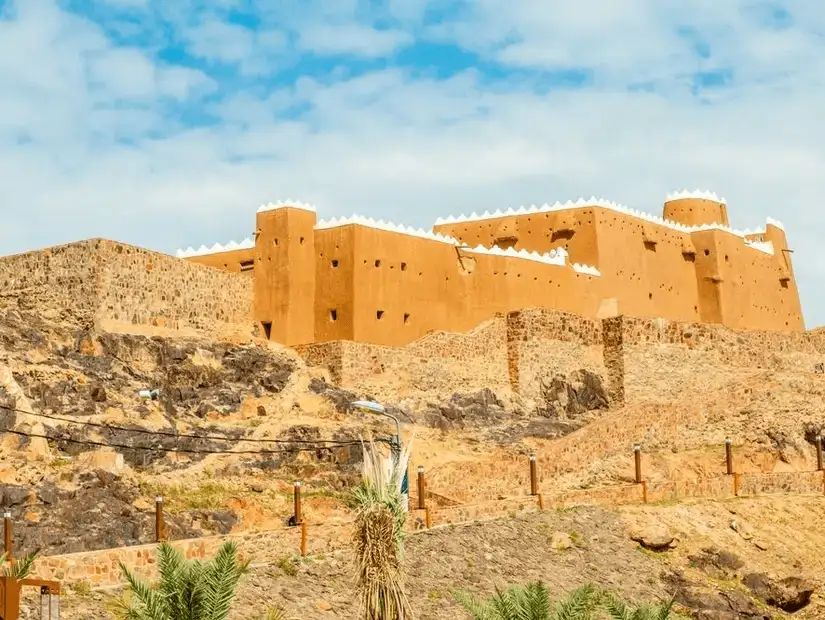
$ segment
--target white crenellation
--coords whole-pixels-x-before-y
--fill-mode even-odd
[[[196,249],[189,247],[184,250],[178,249],[175,255],[179,258],[185,258],[238,250],[251,249],[255,247],[254,241],[250,238],[245,238],[242,242],[238,243],[231,241],[225,245],[222,245],[217,243],[210,247],[203,245]]]
[[[596,276],[601,276],[600,271],[596,268],[592,266],[574,263],[572,267],[576,272],[589,275]]]
[[[526,250],[516,250],[512,247],[505,249],[495,246],[488,248],[482,245],[479,245],[473,248],[467,247],[462,247],[463,250],[473,253],[518,258],[559,266],[566,266],[568,254],[564,248],[558,248],[544,254],[540,254],[534,251],[530,252]]]
[[[683,199],[702,199],[711,201],[722,204],[727,204],[725,197],[719,198],[715,192],[700,189],[690,190],[684,189],[682,190],[668,193],[666,196],[666,202]]]
[[[310,204],[299,201],[293,201],[291,198],[284,201],[271,202],[260,206],[257,210],[258,213],[285,208],[293,208],[300,209],[312,212],[316,212],[316,207]]]

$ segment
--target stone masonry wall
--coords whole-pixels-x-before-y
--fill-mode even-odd
[[[252,281],[247,276],[185,261],[171,256],[115,242],[102,240],[97,250],[104,268],[100,280],[100,295],[98,318],[114,325],[149,325],[179,330],[187,328],[218,335],[228,330],[249,336],[252,331]]]
[[[0,258],[0,308],[7,309],[36,310],[60,319],[88,325],[93,321],[97,308],[97,290],[99,285],[100,267],[99,240],[90,240],[79,243],[59,246]]]
[[[4,284],[0,299],[0,308],[21,308],[86,326],[97,322],[100,329],[129,330],[139,325],[177,330],[190,329],[217,335],[229,332],[251,335],[252,284],[249,278],[185,261],[166,255],[102,239],[101,238],[0,258],[0,281]]]
[[[567,376],[573,371],[584,369],[594,372],[605,378],[607,373],[604,363],[602,326],[601,321],[561,312],[544,309],[530,309],[507,314],[507,327],[508,374],[513,390],[534,401],[540,399],[543,383],[558,375]]]
[[[324,366],[329,370],[333,380],[344,387],[370,393],[379,397],[396,383],[402,384],[407,391],[427,393],[450,393],[457,390],[472,391],[485,388],[508,389],[506,346],[506,323],[502,316],[485,322],[466,334],[433,332],[404,347],[393,347],[348,341],[336,341],[295,347],[310,365]]]
[[[646,402],[669,401],[699,391],[712,390],[760,369],[811,372],[816,364],[823,361],[823,342],[817,333],[738,331],[717,325],[670,322],[662,319],[649,320],[627,317],[618,317],[610,320],[621,322],[622,369],[624,390],[628,402]]]

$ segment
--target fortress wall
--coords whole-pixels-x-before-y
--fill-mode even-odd
[[[583,206],[564,210],[521,214],[461,222],[439,224],[433,229],[473,246],[478,244],[544,252],[563,246],[567,248],[570,261],[593,265],[601,271],[604,297],[618,299],[620,314],[681,321],[722,323],[735,328],[785,331],[804,329],[798,293],[783,231],[770,223],[762,237],[775,245],[773,255],[746,245],[742,236],[723,230],[715,229],[689,232],[603,206]],[[727,220],[726,209],[711,201],[699,200],[710,205],[710,211],[697,209],[697,200],[677,200],[680,216],[693,223]]]
[[[686,249],[692,249],[690,234],[661,226],[630,215],[603,208],[595,208],[595,216],[597,225],[599,257],[606,296],[618,298],[620,312],[626,315],[646,317],[666,316],[671,320],[700,321],[700,306],[696,275],[692,255],[682,253]]]
[[[355,245],[355,227],[351,225],[318,230],[315,231],[315,280],[316,286],[314,314],[316,342],[323,342],[339,340],[354,340],[355,301],[360,293],[353,288],[356,250]]]
[[[435,225],[432,230],[453,237],[473,248],[479,244],[489,248],[496,244],[503,248],[511,246],[518,250],[524,249],[544,253],[560,247],[565,247],[569,254],[571,263],[577,263],[598,266],[600,261],[598,250],[595,208],[580,209],[498,217],[466,222]]]
[[[772,255],[744,245],[741,238],[725,231],[712,230],[693,233],[696,252],[697,278],[710,282],[708,286],[716,288],[721,312],[721,322],[732,328],[755,330],[802,331],[804,328],[796,285],[792,279],[782,280],[782,265],[787,262],[781,248],[775,247],[776,254]]]
[[[194,330],[221,335],[229,332],[249,336],[252,332],[252,283],[250,278],[197,264],[170,256],[107,240],[100,240],[95,249],[101,267],[98,278],[98,317],[104,329],[127,330],[139,325],[163,327],[178,330]]]
[[[247,248],[236,250],[198,255],[185,258],[191,262],[216,268],[235,273],[244,273],[248,275],[252,275],[254,266],[255,248]]]
[[[600,277],[580,273],[568,266],[559,266],[522,258],[459,251],[452,245],[434,240],[362,226],[352,226],[354,238],[353,275],[350,292],[340,290],[341,299],[354,299],[353,320],[355,340],[396,346],[406,344],[423,336],[430,331],[466,332],[497,314],[527,307],[544,306],[595,317],[601,301]],[[337,319],[349,320],[340,311]]]
[[[510,312],[507,317],[508,370],[512,388],[526,398],[540,402],[542,386],[558,375],[568,377],[572,372],[583,369],[599,374],[607,385],[608,381],[608,371],[605,365],[603,341],[602,321],[542,308]]]
[[[96,239],[88,240],[0,258],[0,308],[11,309],[35,310],[41,314],[72,318],[79,322],[92,322],[97,308],[98,277],[100,270],[99,255],[96,249],[102,242]]]

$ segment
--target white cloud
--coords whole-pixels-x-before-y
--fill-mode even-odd
[[[201,114],[198,97],[217,88],[216,79],[192,68],[157,62],[149,51],[115,46],[97,25],[61,11],[45,0],[18,0],[16,18],[0,22],[0,178],[7,224],[0,228],[0,241],[7,252],[99,235],[163,250],[248,236],[259,203],[289,197],[317,202],[323,217],[360,212],[426,227],[441,215],[598,194],[658,213],[666,191],[699,185],[726,195],[733,224],[740,227],[760,225],[768,214],[786,222],[809,324],[825,323],[825,303],[816,294],[825,284],[825,262],[819,250],[825,215],[816,202],[825,189],[825,126],[819,121],[825,105],[823,42],[812,32],[825,23],[816,3],[793,1],[790,10],[800,27],[767,32],[733,3],[641,1],[622,4],[580,3],[541,11],[534,2],[480,0],[457,21],[428,30],[422,35],[446,42],[455,40],[491,60],[519,67],[565,68],[569,65],[594,69],[596,82],[588,90],[537,92],[531,77],[492,82],[475,69],[445,80],[425,79],[393,67],[362,76],[305,76],[273,91],[262,82],[241,81],[204,110],[224,122],[188,130],[165,106],[169,97]],[[208,17],[175,22],[193,49],[206,60],[240,64],[244,78],[278,79],[283,54],[295,61],[283,32],[298,31],[300,44],[319,54],[347,53],[377,58],[410,43],[412,34],[376,31],[353,19],[355,4],[325,3],[316,22],[308,9],[280,25],[269,14],[263,33]],[[734,85],[697,99],[689,91],[694,70],[732,69]],[[689,24],[709,41],[712,57],[699,62],[676,27]],[[404,23],[420,24],[425,6],[415,0],[394,0],[390,7]],[[627,84],[650,80],[655,91],[629,91]],[[284,119],[288,109],[307,108],[301,119]]]

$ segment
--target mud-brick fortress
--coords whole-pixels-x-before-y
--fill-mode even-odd
[[[432,331],[465,332],[497,314],[533,307],[551,308],[591,318],[625,315],[688,322],[716,323],[739,329],[794,331],[804,330],[798,294],[785,233],[780,223],[770,219],[762,230],[741,232],[730,228],[725,201],[710,192],[672,193],[665,202],[662,217],[648,215],[599,199],[439,219],[430,232],[361,217],[317,221],[314,207],[295,202],[278,202],[258,209],[254,240],[177,252],[184,260],[252,277],[254,320],[270,339],[289,345],[342,340],[394,345],[406,344]]]
[[[430,232],[357,216],[318,221],[314,207],[290,200],[258,208],[254,239],[179,251],[175,257],[105,240],[91,240],[0,258],[0,276],[5,284],[0,306],[55,308],[79,320],[93,321],[103,329],[121,329],[142,325],[168,329],[254,334],[290,346],[340,341],[403,346],[434,331],[465,333],[493,317],[528,308],[544,308],[598,320],[619,315],[691,323],[719,324],[738,330],[798,332],[805,330],[785,232],[780,223],[769,219],[763,229],[743,232],[730,228],[725,200],[707,191],[671,193],[665,201],[662,217],[645,214],[599,198],[439,219]]]

